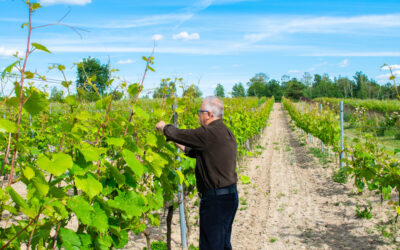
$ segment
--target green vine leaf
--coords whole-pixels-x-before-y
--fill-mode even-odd
[[[28,208],[28,206],[25,201],[12,187],[8,186],[7,185],[6,190],[17,207]]]
[[[68,155],[63,153],[59,153],[54,155],[52,160],[43,155],[40,156],[36,162],[37,165],[42,169],[56,176],[59,176],[63,174],[67,169],[71,169],[73,165],[72,157]]]
[[[51,53],[45,46],[38,43],[32,43],[32,45],[35,49],[43,51],[49,53]]]
[[[75,213],[75,214],[80,221],[85,225],[92,225],[92,220],[91,213],[95,211],[94,210],[93,208],[83,197],[79,196],[74,196],[69,200],[67,201],[67,205],[70,210]]]
[[[126,149],[124,149],[123,152],[123,157],[127,164],[130,169],[140,178],[142,177],[144,171],[144,167],[143,166],[136,157],[134,153]]]
[[[0,133],[5,133],[3,132],[11,133],[15,133],[17,129],[17,128],[16,124],[8,120],[7,120],[0,118]]]
[[[65,228],[61,228],[60,231],[60,237],[62,242],[62,246],[65,247],[66,250],[77,250],[81,249],[80,247],[82,246],[80,238],[73,230]]]
[[[11,74],[12,70],[19,62],[20,61],[17,61],[13,63],[6,67],[3,71],[1,77],[1,79],[5,79],[4,78],[6,74],[6,73]]]
[[[111,137],[110,137],[106,139],[107,144],[112,145],[119,147],[122,147],[124,145],[125,141],[123,138]]]
[[[88,195],[90,199],[99,194],[103,189],[103,187],[101,183],[91,174],[87,174],[87,176],[86,177],[76,176],[74,178],[76,186],[79,190],[81,190]]]

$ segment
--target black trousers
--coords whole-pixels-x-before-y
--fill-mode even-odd
[[[200,250],[215,250],[232,249],[230,241],[233,221],[238,207],[239,200],[237,191],[233,193],[221,195],[208,195],[201,198],[200,205],[200,241],[199,246]]]

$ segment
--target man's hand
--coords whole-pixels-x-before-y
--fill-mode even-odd
[[[175,143],[176,146],[182,150],[180,151],[183,151],[184,152],[185,150],[185,146],[177,143]]]
[[[163,130],[165,126],[166,125],[164,121],[161,121],[156,124],[156,129],[160,131],[164,131]]]

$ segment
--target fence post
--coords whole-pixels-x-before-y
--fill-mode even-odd
[[[313,137],[312,139],[312,135],[310,132],[310,143],[312,143]],[[310,103],[309,110],[311,113],[311,105]]]
[[[340,138],[340,145],[341,149],[340,154],[340,168],[344,167],[343,166],[343,162],[342,159],[343,159],[344,137],[343,120],[343,101],[340,101],[340,127],[341,131]]]
[[[321,153],[325,152],[324,151],[324,145],[321,139]],[[320,105],[320,112],[322,116],[322,102]]]
[[[178,184],[178,194],[179,214],[180,220],[181,238],[182,250],[187,250],[188,248],[187,244],[186,231],[185,212],[184,203],[183,186],[180,184]],[[175,103],[172,107],[173,112],[174,112],[173,116],[174,120],[174,125],[177,129],[178,128],[178,124],[177,120],[178,118],[178,114],[174,111],[177,109],[177,105],[176,96],[175,98]],[[180,162],[180,157],[178,156],[177,160]],[[179,165],[178,170],[181,171],[181,167]],[[178,152],[179,154],[180,150],[178,147]]]

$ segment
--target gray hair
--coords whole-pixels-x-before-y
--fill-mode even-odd
[[[223,116],[224,110],[224,106],[222,101],[216,97],[214,96],[209,96],[205,98],[203,102],[205,102],[205,107],[204,105],[205,110],[210,111],[213,115],[213,116],[222,118]]]

